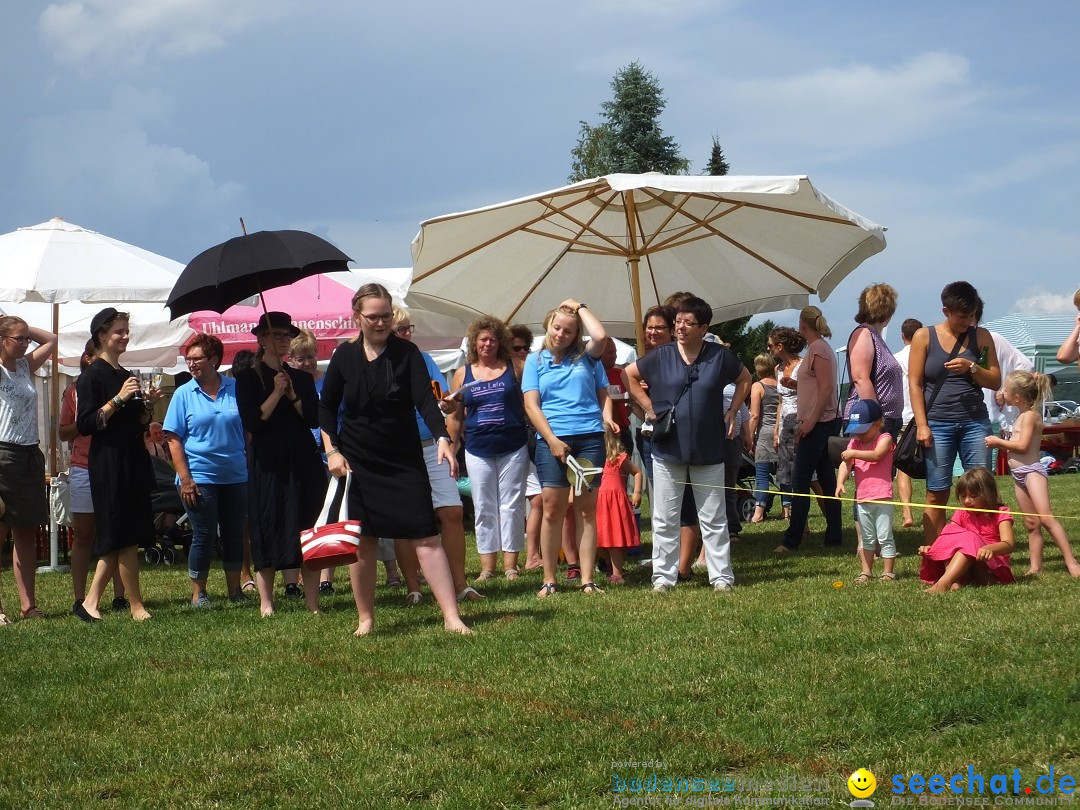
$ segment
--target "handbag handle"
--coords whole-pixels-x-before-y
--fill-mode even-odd
[[[347,470],[345,478],[336,478],[337,486],[333,488],[328,486],[326,495],[322,509],[319,514],[314,529],[327,525],[330,511],[337,492],[342,491],[342,497],[338,512],[338,522],[344,522],[348,520],[348,494],[351,481],[351,470]],[[342,480],[345,484],[342,490]]]

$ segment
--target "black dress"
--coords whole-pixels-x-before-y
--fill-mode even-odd
[[[447,436],[444,419],[436,401],[423,357],[416,345],[391,335],[381,356],[368,362],[361,341],[340,345],[331,358],[324,380],[320,408],[320,426],[347,459],[354,475],[349,494],[349,517],[360,520],[364,536],[422,539],[438,534],[426,465],[415,414],[418,409],[434,437]],[[345,405],[339,434],[337,419],[340,402]]]
[[[108,401],[118,393],[131,372],[123,368],[116,368],[99,357],[78,377],[76,426],[81,434],[93,437],[88,454],[88,473],[96,521],[95,555],[104,555],[132,546],[149,546],[155,537],[151,497],[153,470],[143,439],[144,424],[148,422],[148,415],[142,399],[132,399],[110,417],[103,427],[99,427],[98,414]]]
[[[249,499],[248,515],[253,564],[256,570],[268,568],[279,570],[298,568],[302,563],[300,532],[313,526],[321,508],[327,485],[325,469],[311,430],[318,425],[318,400],[312,376],[306,372],[283,366],[292,381],[293,392],[301,399],[302,417],[283,395],[267,421],[261,418],[261,406],[273,390],[273,378],[277,372],[263,362],[236,375],[236,398],[245,430],[251,434],[248,487]]]

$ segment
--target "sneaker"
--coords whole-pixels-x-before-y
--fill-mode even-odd
[[[125,611],[130,609],[130,602],[124,597],[117,597],[113,599],[111,606],[113,611],[118,612]]]
[[[242,588],[240,591],[228,597],[230,603],[240,605],[248,605],[253,604],[253,600],[245,594]]]
[[[667,592],[671,590],[673,586],[669,584],[665,583],[655,583],[652,587],[652,593],[663,593]]]
[[[191,602],[191,607],[198,609],[203,609],[211,607],[211,602],[205,592],[201,592],[195,600]]]
[[[333,583],[329,581],[324,581],[320,583],[319,590],[320,595],[332,595],[335,593]]]
[[[290,583],[285,585],[284,594],[286,598],[294,599],[298,599],[302,597],[302,593],[298,584],[294,583]]]
[[[714,592],[731,593],[733,590],[733,586],[728,583],[722,582],[713,586]]]

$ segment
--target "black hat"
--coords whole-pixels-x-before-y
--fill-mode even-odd
[[[252,331],[252,335],[258,336],[272,329],[288,329],[290,339],[294,338],[300,334],[300,329],[291,323],[291,316],[287,313],[279,311],[271,311],[263,314],[260,318],[258,323]]]
[[[91,337],[95,337],[99,330],[105,328],[106,324],[120,314],[116,308],[112,307],[107,307],[96,314],[91,321],[90,330]]]

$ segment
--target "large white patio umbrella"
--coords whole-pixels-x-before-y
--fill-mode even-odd
[[[587,303],[610,331],[624,334],[633,330],[641,344],[641,312],[676,291],[690,290],[713,305],[715,321],[806,305],[812,293],[824,300],[841,280],[867,258],[885,249],[884,228],[850,211],[817,190],[806,176],[674,176],[653,173],[610,175],[504,203],[424,221],[413,243],[414,272],[409,300],[434,311],[442,311],[467,321],[483,312],[539,329],[547,312],[569,296]]]
[[[0,235],[0,303],[44,302],[52,305],[52,332],[60,333],[60,305],[76,301],[89,303],[164,302],[183,267],[180,263],[54,217],[47,222]],[[48,416],[50,473],[56,474],[57,452],[56,415],[59,411],[59,370],[54,362]],[[53,533],[52,567],[56,567],[56,541]]]

